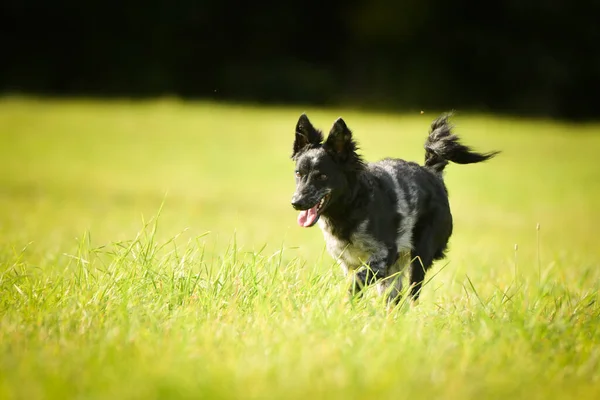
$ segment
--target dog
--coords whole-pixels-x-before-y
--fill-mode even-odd
[[[340,263],[346,275],[353,274],[354,278],[349,290],[350,297],[360,296],[365,288],[376,283],[380,293],[386,295],[388,304],[398,304],[402,296],[402,280],[400,275],[409,264],[410,300],[418,301],[425,275],[435,260],[444,259],[453,227],[453,222],[443,172],[448,163],[468,164],[484,162],[500,152],[478,153],[461,143],[449,121],[451,113],[443,114],[433,121],[425,145],[425,160],[423,165],[395,158],[386,158],[374,163],[366,163],[357,152],[358,148],[351,131],[341,117],[336,119],[325,141],[321,131],[314,127],[304,112],[296,124],[292,158],[295,163],[296,188],[291,200],[293,208],[300,211],[297,221],[301,227],[311,227],[318,223],[323,233],[328,253]]]

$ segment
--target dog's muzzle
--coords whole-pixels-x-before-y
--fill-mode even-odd
[[[291,203],[294,209],[299,210],[305,210],[311,208],[312,204],[310,204],[307,200],[307,198],[303,198],[300,196],[296,194],[294,194],[291,200]]]

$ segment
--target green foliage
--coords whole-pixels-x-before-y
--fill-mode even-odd
[[[490,163],[468,166],[449,165],[446,174],[456,226],[447,260],[434,266],[419,304],[388,309],[375,292],[356,302],[346,300],[346,280],[327,254],[319,230],[296,227],[296,216],[289,203],[294,183],[290,157],[295,119],[303,110],[324,130],[341,114],[353,130],[368,161],[390,155],[421,161],[422,146],[432,114],[395,116],[342,110],[329,111],[253,108],[165,101],[144,103],[46,102],[13,99],[0,102],[0,398],[389,398],[529,398],[598,398],[600,394],[600,282],[600,256],[596,232],[600,215],[599,127],[458,115],[455,122],[465,142],[482,151],[498,149],[504,152]]]

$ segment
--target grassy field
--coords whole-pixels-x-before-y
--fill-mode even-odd
[[[299,228],[289,200],[294,189],[293,166],[290,157],[294,124],[302,110],[325,131],[340,114],[354,131],[367,160],[396,156],[421,162],[428,125],[436,114],[392,115],[339,110],[256,108],[166,100],[149,102],[42,101],[8,98],[0,101],[0,399],[82,398],[149,399],[207,398],[268,399],[340,398],[415,399],[531,399],[600,398],[600,245],[597,232],[600,220],[600,126],[458,114],[454,120],[465,142],[480,150],[503,150],[501,155],[489,163],[469,166],[451,165],[445,171],[456,225],[447,259],[433,267],[419,305],[388,310],[374,292],[352,304],[345,299],[346,280],[326,252],[320,230]]]

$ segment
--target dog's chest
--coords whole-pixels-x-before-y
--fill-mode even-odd
[[[377,252],[379,247],[375,241],[367,235],[360,229],[351,235],[349,240],[343,239],[333,234],[327,223],[323,221],[318,221],[324,236],[328,253],[341,264],[347,270],[353,270],[358,268],[367,263],[372,255]]]

